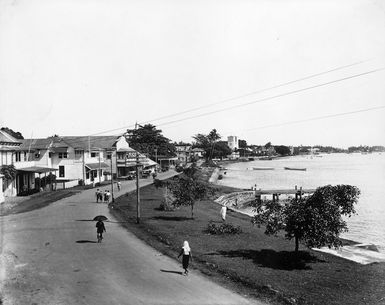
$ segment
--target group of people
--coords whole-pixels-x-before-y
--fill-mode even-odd
[[[96,200],[97,204],[99,201],[102,202],[109,203],[110,198],[111,194],[109,190],[105,190],[104,192],[98,189],[97,189],[95,194],[96,196]]]

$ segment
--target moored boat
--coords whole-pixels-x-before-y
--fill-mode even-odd
[[[274,168],[272,167],[253,167],[253,170],[274,170]]]
[[[285,170],[292,170],[301,171],[305,171],[308,169],[304,168],[300,168],[288,167],[284,167]]]

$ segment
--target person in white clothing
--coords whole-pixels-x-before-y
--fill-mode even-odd
[[[226,218],[227,207],[226,206],[222,206],[220,213],[221,215],[222,221],[225,222]]]

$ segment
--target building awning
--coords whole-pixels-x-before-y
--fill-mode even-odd
[[[91,170],[103,169],[110,168],[110,166],[104,162],[98,162],[96,163],[89,163],[85,164],[86,167]]]
[[[134,167],[136,166],[136,162],[124,162],[122,163],[118,163],[117,166],[120,167]]]
[[[33,167],[20,168],[16,170],[19,171],[30,172],[41,173],[45,173],[55,171],[59,170],[58,169],[45,167],[41,167],[31,166]]]

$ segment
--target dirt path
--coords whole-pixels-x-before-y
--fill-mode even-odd
[[[120,226],[109,213],[107,205],[94,203],[94,190],[88,190],[74,196],[63,199],[45,208],[21,214],[5,216],[1,220],[1,269],[0,277],[2,296],[4,305],[43,304],[195,304],[255,304],[238,295],[215,284],[203,277],[198,272],[193,272],[187,277],[181,275],[181,267],[178,262],[162,255],[139,240]],[[96,243],[95,223],[89,220],[100,213],[108,216],[111,221],[106,223],[107,232],[102,244]],[[121,193],[134,189],[134,181],[124,182]],[[149,178],[146,183],[152,183]],[[141,184],[146,184],[142,179]]]

